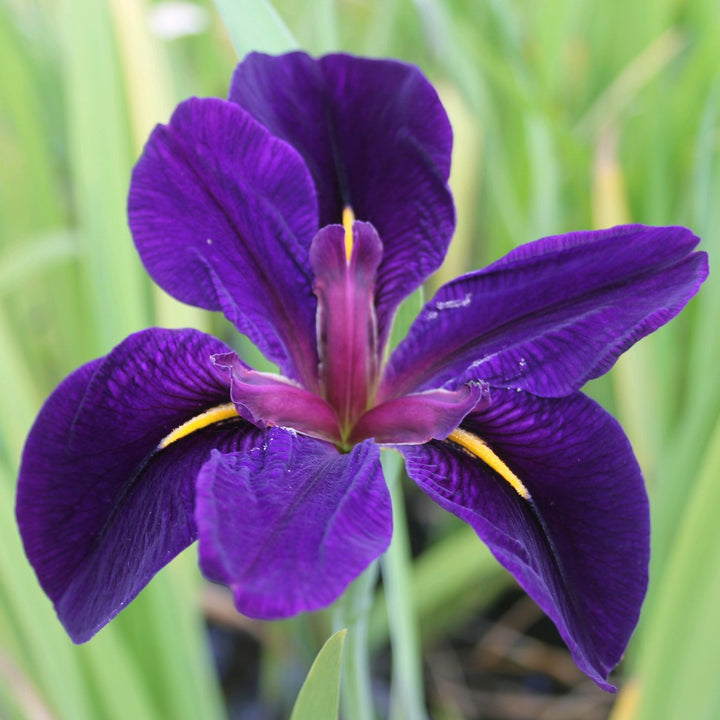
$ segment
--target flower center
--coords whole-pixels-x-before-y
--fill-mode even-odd
[[[199,429],[235,416],[260,427],[278,425],[334,444],[343,451],[368,438],[387,444],[423,443],[433,439],[450,439],[489,464],[524,497],[526,492],[522,484],[481,441],[471,442],[472,436],[457,429],[467,413],[490,401],[488,387],[480,382],[472,382],[455,389],[438,388],[378,401],[379,376],[382,370],[375,307],[375,288],[377,272],[384,248],[372,224],[355,220],[352,208],[343,210],[343,225],[329,225],[318,232],[310,246],[310,262],[314,275],[313,290],[317,298],[316,318],[318,358],[317,393],[283,376],[256,371],[249,367],[233,352],[213,355],[212,363],[230,376],[230,404],[219,406],[199,415],[180,426],[160,442],[161,449]]]

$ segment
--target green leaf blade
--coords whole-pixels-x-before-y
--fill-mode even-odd
[[[284,53],[298,48],[298,43],[272,4],[266,0],[215,0],[215,4],[227,29],[238,57],[242,58],[251,51],[262,51],[274,54]]]
[[[312,665],[299,694],[291,716],[291,720],[335,720],[338,715],[340,680],[340,675],[344,642],[347,631],[343,629],[333,634],[326,642],[321,649]]]

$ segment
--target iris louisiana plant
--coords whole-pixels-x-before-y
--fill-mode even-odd
[[[379,457],[382,446],[403,454],[408,475],[439,505],[468,523],[556,625],[579,667],[604,689],[635,628],[646,589],[649,551],[648,503],[641,472],[624,432],[608,413],[579,390],[584,383],[607,372],[622,352],[680,312],[707,275],[706,255],[693,250],[699,240],[685,228],[634,225],[548,237],[519,247],[481,271],[470,272],[441,287],[391,353],[387,345],[397,306],[440,266],[454,230],[454,209],[448,181],[452,140],[450,123],[434,89],[415,66],[334,54],[317,59],[295,52],[278,58],[252,53],[236,68],[227,100],[191,98],[179,105],[168,124],[155,128],[134,170],[129,193],[129,223],[141,260],[156,283],[181,301],[222,313],[279,367],[279,374],[256,371],[220,340],[195,330],[148,329],[132,335],[103,357],[82,366],[61,383],[42,408],[25,446],[18,486],[17,516],[28,559],[73,641],[85,642],[124,608],[166,563],[197,539],[201,569],[208,579],[230,586],[238,611],[257,618],[282,618],[328,606],[388,547],[392,532],[391,504]]]

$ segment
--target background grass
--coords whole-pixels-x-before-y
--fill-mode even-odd
[[[7,719],[220,718],[225,710],[209,662],[199,599],[202,587],[191,550],[159,575],[134,604],[87,646],[75,648],[65,636],[24,558],[13,520],[14,485],[24,437],[44,397],[76,366],[106,352],[127,334],[152,324],[197,327],[228,335],[224,322],[177,304],[151,285],[136,255],[125,222],[125,202],[130,169],[154,123],[166,120],[177,101],[192,94],[224,96],[237,56],[214,5],[199,2],[202,23],[195,34],[167,40],[152,31],[147,17],[162,4],[143,0],[0,0],[0,583],[0,716]],[[297,43],[314,54],[334,50],[401,58],[418,64],[439,88],[456,130],[452,182],[458,208],[458,231],[447,261],[431,286],[492,260],[517,245],[543,235],[626,222],[687,225],[701,236],[714,264],[720,241],[720,164],[718,154],[720,103],[720,14],[714,0],[544,0],[540,3],[517,0],[279,0],[272,6],[257,0],[217,0],[217,6],[233,25],[236,50],[281,51]],[[608,377],[592,383],[589,391],[620,419],[631,438],[647,478],[653,509],[653,561],[650,593],[627,660],[615,719],[719,718],[717,670],[720,665],[720,477],[720,331],[720,285],[713,275],[683,316],[629,352]],[[430,548],[418,559],[414,580],[424,639],[447,632],[492,600],[509,581],[474,538],[455,523],[432,516]],[[267,632],[264,686],[273,688],[273,659],[288,633],[301,633],[292,622]],[[373,641],[380,646],[388,635],[381,611],[373,617]]]

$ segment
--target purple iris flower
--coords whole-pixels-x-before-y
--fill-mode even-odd
[[[167,125],[156,127],[132,175],[128,218],[140,256],[154,280],[179,300],[222,313],[280,367],[281,375],[255,371],[221,341],[195,330],[149,329],[130,336],[108,354],[80,368],[61,383],[42,408],[25,447],[18,488],[17,516],[28,556],[73,641],[85,642],[130,602],[159,569],[197,538],[203,574],[232,588],[238,610],[257,618],[279,618],[328,605],[388,546],[392,531],[391,506],[380,462],[380,445],[393,446],[404,455],[409,476],[436,502],[468,523],[557,625],[579,666],[602,687],[626,647],[646,591],[649,548],[648,504],[640,470],[619,423],[578,388],[608,370],[622,351],[678,314],[707,275],[706,255],[692,252],[698,241],[686,228],[630,226],[544,238],[443,286],[421,312],[406,337],[388,357],[388,338],[396,309],[441,263],[454,229],[454,209],[447,184],[452,140],[448,119],[434,89],[416,68],[394,61],[295,53],[279,57],[252,54],[236,68],[228,100],[194,98],[180,104]]]

